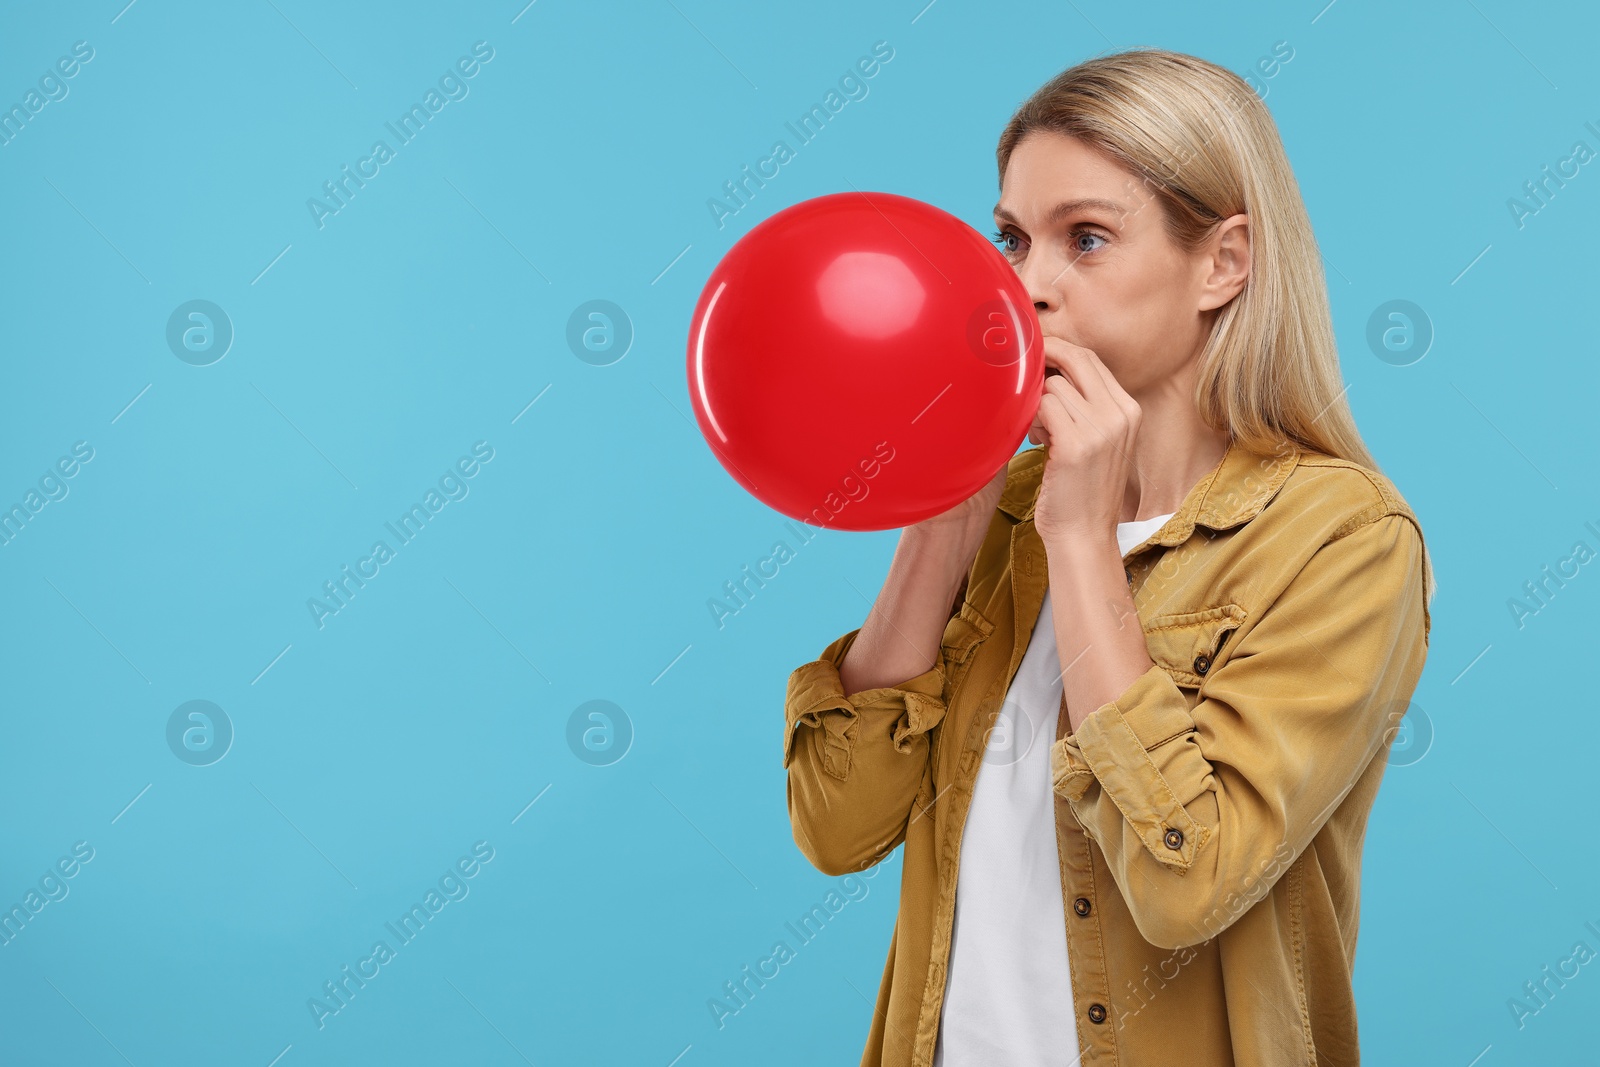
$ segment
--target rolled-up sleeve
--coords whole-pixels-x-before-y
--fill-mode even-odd
[[[1177,949],[1209,939],[1239,917],[1301,853],[1396,730],[1422,673],[1428,642],[1421,533],[1410,516],[1386,512],[1321,546],[1260,618],[1241,630],[1235,650],[1205,677],[1195,706],[1158,662],[1052,746],[1053,783],[1104,855],[1138,927],[1152,945]]]
[[[944,717],[945,658],[942,652],[930,669],[896,685],[844,693],[838,670],[860,628],[831,642],[818,659],[796,668],[788,679],[783,763],[788,772],[787,800],[795,840],[804,855],[824,874],[839,875],[874,865],[903,840],[912,807],[928,763],[929,733]]]

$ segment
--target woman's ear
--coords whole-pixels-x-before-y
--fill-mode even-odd
[[[1251,254],[1248,215],[1240,213],[1223,220],[1203,247],[1202,254],[1206,271],[1201,288],[1199,310],[1211,310],[1225,305],[1241,292],[1249,276],[1251,265]]]

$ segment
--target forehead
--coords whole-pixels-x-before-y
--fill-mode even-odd
[[[1066,211],[1057,210],[1066,203],[1081,209],[1132,213],[1153,200],[1140,177],[1103,152],[1075,138],[1048,131],[1036,131],[1025,136],[1012,151],[1004,174],[995,216],[1024,223],[1047,224]]]

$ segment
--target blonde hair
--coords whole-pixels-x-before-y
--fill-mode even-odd
[[[1252,268],[1242,292],[1217,312],[1200,358],[1195,401],[1203,421],[1254,453],[1281,453],[1287,441],[1304,450],[1342,458],[1382,472],[1360,435],[1345,396],[1320,255],[1310,222],[1274,120],[1259,96],[1238,74],[1198,57],[1165,50],[1142,48],[1091,58],[1064,71],[1039,88],[1015,113],[998,139],[997,162],[1001,179],[1014,148],[1031,131],[1049,131],[1073,137],[1101,151],[1139,177],[1161,206],[1166,232],[1179,247],[1193,251],[1230,215],[1248,214]],[[1431,601],[1435,588],[1432,568],[1424,545],[1425,599]]]

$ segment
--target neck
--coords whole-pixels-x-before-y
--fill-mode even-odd
[[[1131,522],[1176,512],[1191,489],[1217,465],[1226,450],[1229,436],[1204,424],[1193,402],[1193,380],[1184,379],[1171,382],[1156,395],[1133,397],[1140,403],[1142,414],[1119,522]]]

